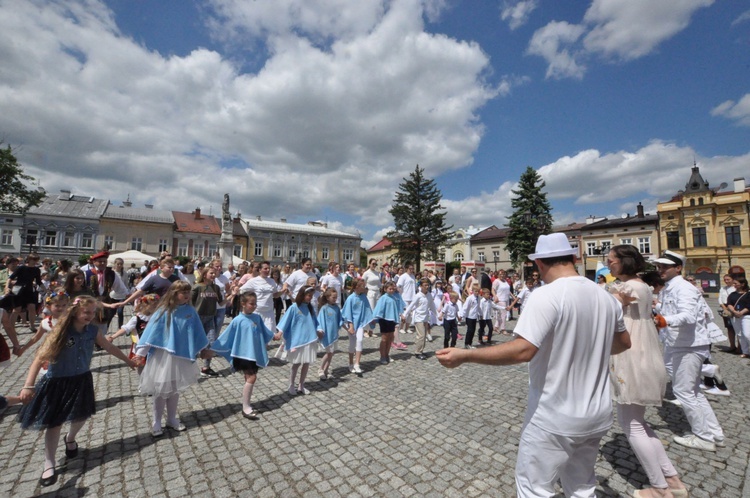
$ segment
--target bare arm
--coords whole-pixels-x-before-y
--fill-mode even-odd
[[[488,365],[511,365],[528,362],[534,357],[539,349],[521,336],[509,342],[484,349],[461,349],[453,348],[443,349],[436,352],[436,356],[442,365],[448,368],[454,368],[459,366],[464,363],[474,363]]]
[[[616,355],[621,353],[631,348],[631,342],[629,332],[625,331],[620,333],[616,333],[615,332],[611,349],[611,354]]]
[[[129,367],[133,368],[137,366],[137,363],[130,359],[116,346],[109,341],[100,333],[96,335],[96,344],[101,347],[109,353],[126,363]]]

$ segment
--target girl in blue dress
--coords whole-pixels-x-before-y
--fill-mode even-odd
[[[342,311],[342,316],[349,333],[349,364],[350,372],[358,374],[362,373],[360,364],[363,347],[364,329],[371,326],[373,319],[372,309],[367,298],[367,288],[363,279],[355,279],[353,285],[353,293],[347,298]]]
[[[79,454],[76,437],[87,419],[95,413],[95,396],[90,365],[95,343],[133,368],[135,363],[97,332],[97,327],[91,324],[97,310],[98,302],[92,297],[81,296],[74,299],[71,307],[65,312],[44,341],[30,367],[25,384],[18,396],[25,405],[19,414],[22,429],[45,430],[45,448],[44,469],[39,481],[42,486],[50,486],[57,481],[55,456],[63,423],[70,422],[70,428],[64,438],[66,458],[74,458]],[[44,362],[49,362],[48,370],[35,385],[35,380]]]
[[[208,354],[212,355],[217,354],[223,357],[232,364],[234,370],[243,372],[245,381],[242,398],[242,411],[243,417],[253,420],[257,419],[258,412],[252,408],[250,402],[257,376],[258,369],[267,367],[269,361],[266,346],[272,340],[278,340],[282,337],[280,332],[275,334],[266,327],[261,316],[254,313],[257,307],[257,295],[253,291],[244,293],[240,297],[240,301],[242,313],[235,317],[229,325],[212,345]]]
[[[405,307],[404,303],[396,289],[396,285],[392,282],[386,282],[383,287],[384,293],[378,301],[373,312],[374,318],[378,320],[379,328],[381,334],[380,353],[380,364],[387,364],[391,362],[390,354],[390,350],[394,340],[394,334],[401,320],[400,315]]]
[[[325,352],[321,366],[318,375],[321,380],[327,380],[329,375],[329,370],[333,356],[336,351],[336,342],[339,337],[339,330],[343,324],[341,310],[338,305],[339,295],[336,289],[332,287],[328,287],[323,293],[319,301],[319,311],[317,316],[318,324],[318,332],[323,334],[320,340]]]
[[[304,383],[311,363],[316,360],[318,339],[322,337],[322,332],[318,332],[318,322],[311,303],[315,290],[314,286],[304,286],[298,292],[293,305],[286,311],[277,327],[282,334],[288,353],[287,359],[292,365],[288,392],[292,395],[305,394],[310,394],[310,391],[305,388]],[[298,370],[300,374],[299,384],[295,384]]]

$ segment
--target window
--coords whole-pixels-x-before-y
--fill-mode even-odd
[[[638,240],[638,248],[640,253],[643,254],[649,254],[651,253],[650,242],[650,237],[639,237]]]
[[[262,257],[263,255],[263,242],[255,242],[254,247],[254,256],[257,257]]]
[[[329,248],[326,246],[325,246],[321,248],[322,260],[329,260]]]
[[[159,253],[163,252],[168,251],[168,240],[166,239],[159,239],[159,244],[158,249]]]
[[[202,258],[204,254],[205,245],[201,242],[202,243],[194,243],[193,249],[193,253],[194,257],[197,257]]]
[[[478,259],[480,262],[484,262],[486,261],[485,254],[483,251],[479,251],[478,254]]]
[[[214,258],[217,254],[218,250],[217,249],[217,245],[211,244],[209,244],[209,252],[208,254],[209,258]]]
[[[178,242],[178,256],[183,256],[187,257],[188,253],[188,246],[187,241],[182,241]]]
[[[142,251],[142,238],[138,237],[133,237],[131,241],[131,245],[130,250]]]
[[[464,260],[464,256],[462,252],[456,252],[454,255],[454,261],[456,261],[460,262]]]
[[[233,254],[234,256],[239,258],[243,258],[242,251],[243,247],[241,246],[243,245],[235,244],[233,250]]]
[[[38,230],[34,229],[28,229],[26,232],[26,242],[24,242],[28,245],[35,245],[37,244],[38,234]]]
[[[695,206],[695,199],[690,199],[690,206]]]
[[[288,256],[291,261],[295,261],[296,255],[296,249],[294,248],[290,248],[288,254]]]
[[[586,245],[586,254],[589,256],[596,256],[597,254],[596,243],[594,242],[587,242]]]
[[[274,258],[281,258],[282,256],[282,248],[281,244],[274,244],[273,255]]]
[[[349,249],[343,249],[343,251],[344,261],[345,261],[349,262],[353,260],[353,249],[347,248]]]
[[[666,232],[667,242],[667,249],[679,249],[680,245],[679,232],[677,231]]]
[[[725,226],[726,243],[727,247],[734,246],[740,246],[741,242],[740,227],[738,226]]]
[[[108,249],[112,249],[114,246],[114,240],[113,236],[109,235],[107,235],[104,240],[106,245]]]
[[[309,258],[310,256],[310,249],[311,248],[307,247],[302,250],[302,258]]]
[[[57,244],[57,231],[51,230],[46,230],[45,233],[43,241],[45,246],[56,246]]]
[[[704,205],[704,200],[703,198],[699,198],[698,203],[700,205]]]
[[[692,228],[693,236],[693,247],[707,247],[707,242],[706,229],[707,228],[703,227]]]
[[[602,241],[601,244],[600,251],[599,255],[606,255],[610,252],[611,246],[611,241]]]
[[[493,260],[499,260],[500,258],[500,251],[494,250],[493,249],[492,254]]]
[[[632,238],[621,238],[620,240],[620,244],[627,245],[632,245]]]
[[[63,232],[62,239],[63,243],[63,247],[75,247],[75,234],[72,232]]]
[[[3,229],[1,233],[1,237],[0,242],[3,245],[12,245],[13,243],[13,231],[9,229]]]
[[[90,249],[94,248],[94,235],[91,233],[85,233],[82,235],[81,242],[81,248]]]

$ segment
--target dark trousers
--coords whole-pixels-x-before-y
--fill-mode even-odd
[[[276,324],[277,323],[278,323],[280,319],[284,306],[282,298],[278,297],[277,298],[273,298]]]
[[[479,342],[482,343],[483,341],[485,327],[489,328],[488,329],[487,338],[487,342],[491,341],[493,329],[492,320],[485,320],[481,319],[477,322],[479,322]]]
[[[458,330],[457,319],[443,321],[444,335],[444,348],[455,347],[456,345]]]
[[[465,346],[470,346],[472,343],[476,329],[477,323],[477,319],[466,318],[465,320],[467,326],[467,330],[465,338]]]

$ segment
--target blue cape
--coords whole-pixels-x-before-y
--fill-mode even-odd
[[[231,363],[231,358],[238,358],[246,360],[255,361],[258,367],[266,367],[268,363],[268,358],[266,345],[272,340],[274,333],[267,328],[259,315],[254,313],[249,315],[242,313],[233,319],[229,325],[211,345],[211,349]]]
[[[386,293],[380,297],[373,312],[374,317],[378,319],[383,319],[397,323],[400,323],[400,316],[406,306],[398,293],[394,293],[391,295]]]
[[[176,308],[169,317],[164,311],[160,310],[152,316],[136,346],[136,350],[141,347],[149,346],[163,349],[174,355],[194,361],[198,355],[208,344],[205,331],[198,315],[192,306],[185,304]]]
[[[374,319],[371,307],[365,293],[361,294],[352,293],[346,300],[342,313],[343,318],[346,323],[352,323],[354,327],[355,331],[369,325]]]
[[[317,317],[318,322],[318,326],[317,330],[324,332],[321,342],[324,347],[327,347],[339,339],[339,330],[343,323],[340,307],[334,305],[326,304],[320,310]]]
[[[317,341],[318,339],[317,333],[318,325],[316,315],[310,311],[311,306],[304,304],[299,308],[295,302],[285,313],[276,328],[282,331],[286,349],[290,351],[295,349]]]

